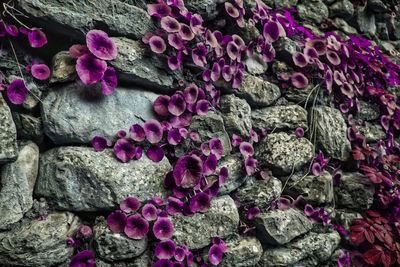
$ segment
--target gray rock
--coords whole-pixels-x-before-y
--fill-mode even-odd
[[[238,189],[236,195],[238,198],[238,200],[242,205],[250,208],[254,206],[258,206],[261,211],[265,210],[269,207],[271,202],[275,200],[280,196],[282,188],[282,184],[280,180],[273,177],[271,177],[267,180],[254,180],[248,183],[244,186]]]
[[[377,30],[377,34],[379,38],[379,39],[384,40],[389,40],[389,34],[386,23],[382,22],[377,22],[379,23],[376,23]]]
[[[290,84],[287,85],[289,85],[286,89],[285,95],[284,95],[287,99],[296,103],[302,106],[307,102],[308,105],[313,102],[317,94],[317,92],[321,93],[320,92],[322,88],[317,85],[315,85],[310,83],[304,88],[300,89],[296,88]]]
[[[354,219],[359,218],[363,218],[361,214],[357,212],[347,211],[349,210],[343,209],[336,209],[334,214],[335,214],[334,218],[337,224],[341,226],[347,231],[349,231]]]
[[[226,131],[231,137],[234,133],[244,137],[249,137],[249,131],[252,126],[251,117],[251,109],[249,104],[243,99],[239,98],[232,94],[228,95],[223,95],[220,100],[221,110],[221,115],[224,121]]]
[[[305,138],[299,138],[292,134],[283,133],[277,133],[269,134],[261,140],[256,149],[255,158],[258,159],[262,166],[270,167],[275,175],[282,175],[289,174],[293,169],[298,170],[313,157],[313,146],[311,142]]]
[[[86,0],[82,1],[78,0],[18,0],[17,3],[22,11],[37,19],[45,27],[47,27],[54,31],[68,35],[79,32],[82,38],[89,30],[96,29],[105,28],[111,33],[130,37],[135,39],[139,39],[146,33],[153,30],[154,26],[149,16],[146,11],[137,7],[121,2],[123,1],[112,2],[105,0],[92,1]],[[61,25],[64,29],[59,29]],[[52,23],[47,22],[52,21]]]
[[[108,96],[102,95],[101,88],[88,86],[84,86],[80,81],[76,83],[64,85],[57,89],[50,91],[43,101],[41,110],[42,114],[44,130],[45,134],[56,144],[69,144],[73,143],[84,144],[90,143],[94,136],[98,135],[103,136],[109,140],[115,140],[117,132],[121,129],[128,131],[130,126],[136,123],[143,124],[143,122],[151,118],[154,118],[152,104],[158,95],[151,92],[144,91],[139,88],[127,88],[117,87],[113,94]]]
[[[42,143],[44,136],[42,119],[39,117],[37,118],[27,114],[13,112],[13,116],[17,130],[17,134],[18,138],[32,140],[39,144],[40,143]]]
[[[379,13],[386,12],[390,11],[384,3],[380,0],[368,0],[367,5],[367,7],[375,13]]]
[[[340,111],[334,108],[322,106],[312,108],[315,116],[316,128],[316,139],[319,146],[330,156],[341,161],[345,161],[349,158],[350,154],[351,146],[350,142],[347,138],[347,126]]]
[[[321,24],[322,20],[328,18],[329,14],[329,12],[328,8],[323,2],[317,1],[316,2],[312,1],[307,1],[303,3],[304,4],[297,5],[298,16],[303,20],[308,22],[312,22],[317,24]]]
[[[357,210],[365,210],[371,207],[374,199],[375,188],[374,184],[370,181],[368,177],[356,172],[352,173],[343,173],[339,184],[335,186],[334,190],[335,194],[335,200],[339,207]]]
[[[358,7],[355,11],[356,18],[355,19],[355,25],[361,33],[368,33],[374,36],[376,32],[375,15],[367,9],[366,8]]]
[[[334,17],[334,22],[338,27],[340,30],[347,34],[354,35],[356,35],[358,33],[356,29],[348,24],[345,20],[337,17],[335,19]]]
[[[188,131],[194,130],[198,132],[200,136],[200,142],[205,143],[214,138],[219,138],[224,148],[223,155],[229,155],[232,149],[231,142],[228,134],[225,129],[222,117],[214,113],[209,112],[206,116],[193,116],[191,125],[189,127]]]
[[[296,209],[290,209],[283,211],[281,210],[269,211],[265,213],[262,213],[257,217],[255,219],[257,235],[257,238],[263,243],[274,245],[281,245],[285,244],[289,242],[295,238],[309,231],[312,227],[312,223],[306,216],[303,212]]]
[[[218,14],[216,9],[218,0],[193,0],[185,2],[185,7],[194,14],[199,14],[206,20],[210,20],[216,18],[217,14]]]
[[[379,109],[374,105],[361,100],[360,99],[359,104],[360,112],[356,114],[355,118],[356,120],[360,119],[364,121],[365,120],[370,121],[378,119],[380,114],[379,111]]]
[[[204,213],[196,213],[193,217],[184,216],[180,214],[170,217],[175,229],[172,239],[177,245],[181,245],[185,244],[190,250],[195,249],[199,249],[211,244],[212,238],[217,236],[221,238],[225,238],[236,232],[239,221],[239,216],[237,208],[232,198],[228,196],[222,196],[217,198],[213,198],[211,202],[211,209]]]
[[[72,58],[69,53],[68,51],[61,51],[59,52],[53,56],[52,63],[52,68],[50,80],[49,82],[52,83],[62,82],[73,81],[76,75],[76,59]]]
[[[340,237],[337,232],[325,233],[320,234],[311,232],[304,237],[297,240],[283,247],[279,247],[265,250],[260,261],[261,266],[271,267],[284,266],[288,266],[292,267],[297,266],[326,266],[321,264],[321,263],[329,259],[335,249],[336,249],[340,242]]]
[[[255,41],[260,34],[260,33],[256,26],[254,26],[246,22],[243,28],[238,27],[236,23],[231,23],[229,30],[231,34],[236,34],[240,36],[246,44],[247,44],[252,41]],[[229,25],[227,25],[228,27],[229,27]],[[267,65],[266,62],[265,65]]]
[[[146,250],[147,246],[148,240],[147,236],[142,239],[138,240],[131,239],[127,237],[124,233],[115,233],[110,230],[107,223],[104,219],[100,221],[93,227],[94,239],[94,246],[99,257],[105,260],[112,261],[124,260],[129,259],[136,257],[140,255]]]
[[[276,129],[295,129],[298,127],[307,128],[307,111],[299,105],[289,105],[285,106],[274,106],[261,109],[253,110],[251,115],[252,119],[253,127],[256,129],[265,129],[269,130]]]
[[[118,47],[118,57],[109,63],[116,69],[119,81],[123,81],[143,86],[145,88],[153,89],[163,91],[172,90],[177,84],[177,80],[182,79],[182,74],[180,70],[172,71],[168,67],[166,59],[162,58],[162,59],[157,55],[146,53],[146,48],[149,47],[139,42],[125,38],[117,37],[113,39]]]
[[[153,266],[154,260],[151,258],[155,257],[153,256],[154,252],[151,252],[148,250],[141,255],[133,259],[132,259],[125,261],[119,261],[105,262],[98,258],[95,258],[95,266],[98,267],[138,267]],[[69,263],[64,266],[59,266],[62,267],[69,267]]]
[[[296,52],[301,50],[299,46],[297,45],[295,41],[287,37],[282,37],[277,40],[274,44],[274,48],[276,52],[276,59],[279,60],[283,61],[289,65],[293,65],[293,62],[292,55]]]
[[[396,40],[400,40],[400,23],[397,19],[392,17],[388,14],[387,15],[385,18],[385,22],[386,21],[390,39],[396,41]]]
[[[0,233],[0,262],[5,265],[18,266],[30,266],[45,267],[54,265],[65,261],[71,257],[75,248],[67,244],[66,240],[75,234],[80,224],[79,218],[71,213],[66,213],[53,213],[46,217],[46,220],[40,221],[36,219],[22,224],[7,232]]]
[[[265,73],[268,69],[268,64],[262,60],[262,56],[259,54],[253,54],[253,56],[245,59],[244,62],[246,66],[246,69],[248,73],[254,75],[261,74]]]
[[[354,12],[354,8],[352,2],[351,2],[348,0],[341,0],[336,2],[329,7],[329,13],[330,17],[338,17],[342,18],[347,19],[347,20],[353,16]]]
[[[377,142],[378,140],[382,140],[386,137],[386,133],[382,130],[382,126],[380,125],[373,124],[369,124],[366,126],[356,126],[357,130],[356,134],[360,134],[366,137],[366,142],[368,143]]]
[[[275,100],[279,98],[281,94],[278,86],[274,84],[257,77],[248,74],[244,74],[242,83],[238,89],[234,91],[235,95],[236,95],[247,100],[251,107],[265,107],[271,105]]]
[[[218,195],[224,195],[230,193],[242,185],[249,177],[245,172],[244,167],[244,161],[241,154],[234,154],[223,157],[218,163],[217,173],[219,173],[221,167],[228,167],[229,176],[226,182],[219,187]]]
[[[16,140],[17,138],[16,126],[15,126],[10,109],[4,99],[0,93],[0,164],[3,163],[15,160],[17,157],[18,149]]]
[[[143,202],[154,196],[165,198],[167,193],[163,185],[163,181],[167,172],[171,170],[171,166],[166,158],[157,163],[150,160],[144,155],[140,160],[133,160],[128,163],[122,163],[117,160],[113,154],[112,149],[107,149],[102,152],[96,152],[93,148],[81,147],[60,147],[48,151],[41,155],[39,173],[34,194],[45,197],[59,209],[73,211],[92,211],[111,210],[118,206],[121,201],[129,196],[136,197],[139,201]]]
[[[11,224],[20,220],[23,216],[32,206],[33,202],[32,198],[33,190],[38,173],[39,149],[33,142],[19,143],[19,152],[17,160],[15,162],[7,163],[0,168],[1,185],[0,198],[0,219],[0,229],[5,229],[9,228]]]
[[[276,10],[277,9],[279,9],[287,7],[292,8],[296,8],[296,6],[298,2],[298,0],[274,0]]]
[[[262,255],[263,251],[261,244],[257,238],[249,236],[243,236],[235,235],[234,237],[227,240],[226,244],[228,248],[224,255],[222,260],[219,266],[224,267],[251,267],[256,266],[260,259]]]

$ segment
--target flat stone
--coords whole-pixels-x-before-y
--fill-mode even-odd
[[[115,209],[123,199],[129,196],[135,197],[143,203],[153,196],[167,198],[167,192],[164,188],[163,181],[166,174],[171,170],[171,166],[167,158],[157,163],[150,160],[145,155],[139,160],[133,160],[128,163],[122,163],[117,160],[113,154],[112,148],[101,152],[96,152],[93,148],[85,147],[59,147],[48,151],[41,155],[39,173],[35,190],[35,195],[44,197],[58,209],[80,212],[111,210]]]
[[[115,233],[110,230],[108,225],[104,218],[100,221],[93,227],[94,240],[93,240],[96,251],[100,258],[110,261],[115,261],[131,259],[140,255],[146,250],[147,246],[148,240],[147,236],[142,239],[138,240],[128,238],[124,233]]]
[[[225,128],[230,137],[232,134],[236,134],[242,137],[249,137],[249,131],[252,126],[251,117],[251,109],[249,104],[243,99],[239,98],[232,94],[228,95],[223,95],[220,100],[221,111],[221,115],[224,121]]]
[[[268,69],[268,64],[262,60],[262,56],[259,54],[253,54],[253,56],[245,59],[244,62],[246,66],[246,69],[248,73],[254,75],[261,74],[265,73]]]
[[[282,247],[273,248],[265,250],[259,263],[261,266],[271,267],[286,266],[326,266],[321,264],[330,258],[332,254],[339,244],[340,242],[340,237],[337,232],[325,233],[315,233],[311,232],[304,237]]]
[[[354,8],[352,2],[351,2],[348,0],[341,0],[336,2],[329,7],[329,13],[330,17],[338,17],[346,19],[349,19],[354,13]]]
[[[357,130],[356,134],[360,134],[366,137],[366,142],[369,143],[376,142],[380,140],[384,140],[386,136],[386,133],[382,130],[382,126],[380,125],[373,124],[369,124],[366,126],[356,126]]]
[[[139,85],[145,88],[163,91],[170,91],[176,88],[178,80],[183,79],[181,70],[171,71],[168,66],[167,60],[158,56],[148,52],[148,45],[145,45],[141,42],[120,37],[110,38],[114,40],[118,48],[118,55],[116,59],[110,62],[110,63],[117,71],[118,80]]]
[[[249,176],[245,173],[243,157],[239,154],[231,154],[233,155],[228,155],[219,160],[218,165],[216,172],[218,173],[222,167],[227,167],[228,169],[229,176],[226,182],[220,186],[218,191],[218,195],[225,195],[230,193],[239,187],[249,179]]]
[[[130,88],[117,87],[113,94],[106,96],[102,95],[101,88],[85,86],[80,82],[64,85],[56,89],[49,92],[43,101],[41,109],[45,134],[56,144],[86,144],[91,143],[93,137],[99,135],[104,137],[109,140],[114,140],[118,131],[122,129],[128,132],[130,126],[136,123],[143,124],[143,122],[155,116],[153,109],[153,102],[158,96],[157,94],[144,91],[138,87]]]
[[[19,221],[28,210],[32,207],[33,201],[32,196],[34,187],[38,172],[39,152],[37,145],[32,142],[23,142],[19,144],[19,151],[17,160],[11,163],[7,163],[0,168],[1,187],[0,196],[0,215],[0,229],[5,229],[9,228],[11,224]]]
[[[297,5],[298,16],[303,20],[308,22],[312,22],[317,24],[321,24],[322,20],[328,18],[329,14],[329,11],[327,6],[323,3],[319,1],[313,2],[315,1],[307,1],[302,4]]]
[[[324,106],[320,106],[312,109],[314,111],[316,124],[316,139],[319,146],[330,156],[341,161],[345,161],[349,158],[350,154],[351,146],[350,142],[347,138],[347,126],[340,111],[334,108]]]
[[[254,179],[245,184],[244,186],[239,188],[236,193],[238,200],[242,205],[250,208],[254,206],[258,206],[261,211],[265,210],[269,207],[271,202],[275,200],[280,196],[282,188],[282,184],[280,180],[271,176],[268,180],[256,180]]]
[[[170,217],[175,229],[172,239],[177,245],[181,245],[185,244],[190,250],[203,248],[212,243],[212,238],[217,236],[221,238],[225,238],[236,232],[239,222],[239,216],[237,208],[233,200],[230,196],[220,196],[222,197],[213,198],[211,202],[211,209],[204,213],[196,213],[193,217],[184,216],[180,214]]]
[[[337,25],[340,30],[347,34],[354,35],[356,35],[358,33],[356,29],[348,24],[345,20],[337,17],[333,19],[336,25]]]
[[[22,224],[14,228],[10,231],[0,233],[0,262],[5,265],[18,266],[28,266],[43,267],[52,266],[63,262],[72,257],[74,251],[74,247],[67,244],[66,240],[75,234],[81,223],[78,217],[68,212],[64,213],[53,213],[46,217],[46,220],[40,221],[36,219]]]
[[[262,243],[274,245],[281,245],[285,244],[289,242],[295,238],[309,231],[312,227],[312,223],[306,216],[303,212],[296,209],[290,209],[285,211],[279,210],[269,211],[265,213],[260,213],[259,216],[255,218],[257,237]]]
[[[295,129],[298,127],[305,129],[307,128],[307,111],[299,105],[289,105],[285,106],[275,106],[254,110],[253,110],[251,115],[253,127],[257,129],[265,129],[269,130],[278,129]]]
[[[13,116],[17,130],[17,135],[19,139],[26,139],[35,141],[38,144],[42,143],[44,136],[43,125],[41,117],[35,117],[28,114],[13,112]]]
[[[257,146],[255,156],[263,166],[271,168],[275,175],[285,175],[290,173],[293,169],[298,170],[313,157],[313,146],[311,142],[305,138],[299,138],[292,134],[282,133],[275,133],[266,135]]]
[[[244,74],[242,83],[238,89],[233,92],[239,97],[244,98],[249,103],[251,107],[265,107],[271,105],[275,100],[279,98],[281,94],[278,86],[274,84],[257,77],[248,74]]]
[[[18,0],[16,2],[22,11],[37,19],[43,26],[57,32],[58,34],[62,33],[69,36],[78,33],[83,37],[89,31],[93,29],[106,28],[109,33],[133,38],[139,40],[147,32],[154,30],[154,25],[146,11],[135,6],[124,3],[120,1],[98,0],[94,1],[68,0]]]
[[[15,160],[17,157],[18,149],[17,144],[17,140],[16,142],[17,136],[16,127],[14,123],[10,109],[4,99],[0,93],[0,164],[3,163]]]
[[[76,76],[76,59],[72,58],[69,53],[68,51],[61,51],[59,52],[53,56],[52,63],[52,68],[50,80],[49,82],[52,83],[62,82],[73,81]]]
[[[257,238],[249,236],[244,236],[234,235],[233,238],[229,238],[226,242],[228,249],[224,254],[223,258],[221,262],[218,266],[225,267],[249,267],[256,266],[262,256],[263,250],[260,242]]]

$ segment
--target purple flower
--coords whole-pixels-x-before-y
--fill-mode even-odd
[[[265,42],[263,47],[262,54],[262,58],[264,62],[270,62],[275,58],[276,52],[272,45],[270,43],[266,42]]]
[[[215,154],[215,155],[218,160],[222,157],[223,151],[223,147],[221,141],[217,138],[212,138],[209,143],[209,145],[211,153]]]
[[[140,142],[144,140],[145,138],[145,133],[143,127],[138,124],[135,124],[131,126],[129,131],[130,135],[131,138],[135,141]]]
[[[185,139],[187,138],[188,134],[188,130],[185,128],[181,128],[177,131],[179,131],[179,133],[181,136],[182,137]]]
[[[140,203],[137,198],[132,197],[128,197],[120,203],[120,209],[125,212],[127,213],[136,212],[140,207]]]
[[[193,260],[194,258],[193,253],[189,251],[187,254],[187,264],[188,266],[192,266],[193,264]]]
[[[125,139],[118,139],[114,146],[114,153],[118,159],[125,163],[128,162],[134,158],[135,154],[135,147],[133,143],[129,140]]]
[[[232,137],[232,145],[235,147],[240,145],[242,141],[242,138],[239,136],[235,134],[233,134]]]
[[[122,130],[119,130],[117,133],[118,137],[120,138],[124,138],[126,135],[126,131]]]
[[[203,167],[203,174],[207,176],[213,174],[215,172],[217,165],[217,158],[214,154],[210,154],[205,161]]]
[[[200,145],[202,153],[206,156],[210,155],[211,151],[208,145],[209,144],[203,144],[205,143],[201,144],[201,147]]]
[[[288,210],[292,208],[292,205],[289,199],[283,197],[279,197],[278,199],[277,206],[279,210]]]
[[[169,259],[162,259],[158,260],[158,261],[154,263],[153,267],[174,267],[173,261],[172,263]]]
[[[165,17],[170,15],[171,11],[171,8],[167,5],[163,3],[158,3],[160,4],[148,4],[147,7],[147,13],[151,16],[153,16],[159,18]]]
[[[336,52],[329,50],[326,52],[326,56],[329,62],[334,65],[336,66],[340,64],[341,62],[340,58],[339,57]]]
[[[86,45],[75,44],[77,45],[73,45],[69,48],[69,52],[70,56],[74,58],[78,58],[84,55],[89,54],[91,53]]]
[[[311,47],[315,49],[318,54],[318,55],[322,55],[326,53],[327,49],[327,45],[326,45],[325,41],[324,41],[320,39],[314,39],[306,42],[306,47]]]
[[[23,80],[19,79],[17,79],[10,83],[10,84],[7,89],[7,94],[10,101],[15,104],[21,104],[25,101],[28,91],[28,90],[25,85]]]
[[[137,146],[139,147],[136,147],[135,155],[136,159],[140,159],[142,156],[143,151],[141,147]]]
[[[179,115],[183,114],[186,109],[186,103],[183,94],[175,93],[171,98],[168,105],[168,111],[172,114],[176,116],[181,116]]]
[[[163,130],[161,125],[157,120],[153,119],[148,119],[144,125],[144,129],[147,140],[152,144],[160,142],[163,136]]]
[[[239,147],[241,154],[246,158],[253,155],[254,153],[254,149],[252,145],[250,143],[246,142],[242,142]]]
[[[350,266],[350,254],[349,252],[345,253],[341,250],[340,249],[340,253],[338,261],[338,267],[344,267],[345,265]]]
[[[243,71],[238,70],[238,72],[237,70],[233,77],[232,88],[237,89],[235,88],[239,88],[241,83],[242,83],[243,77]]]
[[[167,198],[168,205],[167,203],[166,209],[168,213],[168,214],[173,215],[182,213],[183,203],[182,201],[177,198],[171,196]]]
[[[209,249],[209,251],[208,256],[211,263],[215,265],[218,265],[222,260],[223,254],[223,250],[220,246],[214,245]]]
[[[160,146],[156,145],[151,145],[148,149],[146,154],[148,158],[152,160],[154,162],[160,162],[164,157],[164,151]]]
[[[198,96],[199,92],[198,87],[194,84],[190,84],[190,85],[186,87],[183,93],[184,94],[184,98],[187,104],[188,103],[192,104],[196,103]]]
[[[80,78],[84,84],[88,85],[96,83],[101,80],[107,68],[107,63],[103,60],[99,59],[94,56],[90,54],[89,54],[81,56],[77,61],[76,68],[76,70]]]
[[[297,52],[292,55],[292,58],[295,65],[301,67],[305,67],[308,63],[306,58],[304,54],[299,52]]]
[[[305,75],[299,72],[295,72],[291,77],[291,81],[294,87],[299,88],[305,88],[308,84],[308,80]]]
[[[172,240],[168,239],[163,241],[162,241],[156,245],[155,250],[155,256],[160,259],[169,259],[174,256],[175,252],[175,244]]]
[[[228,168],[224,166],[224,167],[221,168],[219,172],[218,179],[220,185],[224,184],[228,178],[229,176],[229,172]]]
[[[179,34],[182,38],[184,40],[189,41],[193,39],[194,38],[194,34],[190,27],[187,25],[182,23],[180,24],[181,26],[179,32]]]
[[[93,258],[93,252],[89,250],[85,250],[81,252],[80,252],[72,258],[72,259],[69,265],[71,267],[93,267],[95,266],[95,262]]]
[[[269,21],[268,23],[264,24],[263,33],[264,38],[270,42],[274,42],[278,40],[279,38],[279,30],[278,23],[273,21]]]
[[[312,216],[311,215],[314,211],[313,207],[311,205],[307,204],[306,204],[304,209],[304,213],[308,216]]]
[[[159,54],[164,52],[166,50],[166,46],[165,42],[161,37],[154,35],[149,39],[150,49],[154,52]]]
[[[87,46],[91,53],[97,57],[104,60],[112,60],[116,58],[117,56],[117,47],[114,41],[108,37],[107,33],[103,31],[99,30],[92,30],[88,32],[86,36],[86,40]]]
[[[67,240],[67,244],[70,245],[71,245],[75,244],[75,240],[71,237],[70,236]]]
[[[210,196],[207,194],[203,192],[199,192],[201,193],[198,193],[190,199],[190,202],[189,206],[190,210],[194,213],[198,212],[196,211],[204,212],[208,211],[211,207]]]
[[[317,59],[318,57],[319,56],[317,51],[315,51],[317,50],[311,47],[308,47],[306,46],[303,51],[305,55],[307,58],[308,62],[312,62],[313,59]]]
[[[184,188],[189,188],[195,186],[199,181],[202,175],[203,165],[202,160],[198,156],[194,155],[185,155],[178,160],[174,168],[173,173],[175,184]]]
[[[318,163],[314,163],[312,166],[312,173],[316,176],[320,176],[322,172],[321,167],[322,166]]]
[[[304,132],[303,128],[299,127],[297,129],[296,127],[295,134],[298,138],[300,138],[304,136]]]
[[[143,218],[142,218],[140,214],[135,214],[128,217],[126,225],[124,229],[125,234],[130,238],[138,240],[143,238],[147,235],[149,228],[149,223]]]
[[[234,18],[240,17],[238,16],[240,15],[238,9],[231,4],[232,3],[226,2],[225,3],[225,9],[229,16],[233,17]]]
[[[90,226],[86,225],[81,225],[78,229],[78,235],[83,238],[88,238],[92,236],[93,232],[92,233],[92,228]]]
[[[257,165],[258,161],[251,157],[248,157],[245,161],[245,169],[248,176],[249,174],[249,176],[253,174],[256,170]]]
[[[111,213],[108,217],[107,220],[108,226],[109,226],[111,231],[117,233],[123,232],[124,229],[126,225],[127,220],[127,216],[119,210],[118,209],[115,213]]]
[[[169,115],[168,106],[170,99],[170,97],[166,95],[161,95],[163,96],[156,97],[158,98],[154,101],[153,108],[156,113],[161,116],[167,116]]]
[[[93,148],[97,151],[104,151],[107,146],[107,141],[104,137],[100,136],[95,136],[92,140],[92,144]]]
[[[230,59],[235,60],[236,60],[239,54],[239,48],[235,42],[233,41],[232,41],[228,43],[226,50],[228,55]]]
[[[7,33],[8,33],[13,36],[15,36],[15,37],[19,35],[19,33],[18,28],[14,25],[6,25],[6,29]]]
[[[184,248],[180,247],[176,247],[174,256],[176,260],[181,262],[182,261],[184,260],[186,253]]]
[[[104,73],[102,80],[102,91],[104,95],[111,95],[114,91],[117,86],[117,79],[116,72],[113,67],[107,67],[106,71]]]
[[[203,99],[204,100],[199,100],[196,105],[196,113],[199,115],[203,116],[207,115],[210,105],[210,104],[207,100]]]
[[[31,69],[33,77],[40,80],[45,80],[49,78],[50,74],[50,70],[48,66],[44,64],[34,64]]]
[[[177,33],[173,33],[168,35],[168,43],[173,47],[178,50],[182,49],[184,46],[184,44],[181,36]]]
[[[149,203],[147,204],[145,204],[142,209],[142,214],[144,218],[148,221],[152,221],[157,219],[158,215],[157,214],[157,209],[153,204]]]
[[[332,71],[328,68],[328,69],[325,74],[325,78],[324,79],[326,87],[329,93],[333,92],[332,91],[333,79]]]
[[[181,136],[178,129],[171,129],[168,133],[168,138],[167,136],[168,143],[172,145],[176,145],[180,143],[181,139]]]
[[[200,141],[200,137],[197,131],[193,130],[191,130],[189,134],[191,140],[196,141],[194,142],[198,142]]]
[[[169,16],[166,16],[161,18],[161,26],[165,31],[170,32],[179,32],[180,28],[180,24],[176,19]]]
[[[178,56],[170,56],[168,59],[168,65],[171,70],[176,70],[180,67],[182,60],[181,55],[180,57]]]
[[[160,240],[164,240],[169,239],[171,238],[174,232],[174,228],[172,223],[169,218],[165,217],[159,217],[153,226],[153,232],[156,238]]]
[[[260,214],[260,210],[258,206],[255,206],[248,210],[247,215],[247,219],[250,220],[254,219],[254,218],[259,216]]]
[[[346,82],[344,82],[341,86],[340,88],[341,92],[345,95],[350,99],[352,99],[354,96],[354,92],[353,87],[350,83]]]
[[[42,47],[43,46],[47,43],[47,39],[46,36],[41,30],[37,29],[34,29],[28,33],[28,39],[31,46],[31,47],[36,48]]]
[[[172,127],[176,128],[180,128],[185,127],[190,125],[192,117],[191,113],[187,112],[186,112],[179,116],[170,115],[170,122],[172,126]]]

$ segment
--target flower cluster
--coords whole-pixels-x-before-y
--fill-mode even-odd
[[[324,208],[320,208],[319,210],[314,210],[314,209],[310,204],[306,204],[304,209],[304,213],[308,216],[310,221],[313,223],[319,222],[318,221],[321,217],[322,219],[323,225],[325,226],[328,224],[331,213],[325,213],[325,212]]]

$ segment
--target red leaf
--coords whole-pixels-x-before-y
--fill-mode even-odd
[[[364,232],[351,232],[351,238],[352,242],[357,243],[362,243],[365,239],[365,237]]]
[[[363,254],[363,259],[369,264],[376,265],[380,263],[381,261],[381,256],[383,253],[383,251],[382,251],[374,248],[369,250]]]
[[[373,231],[367,230],[364,231],[365,236],[369,243],[373,244],[375,240],[375,237],[373,233],[371,232]]]

